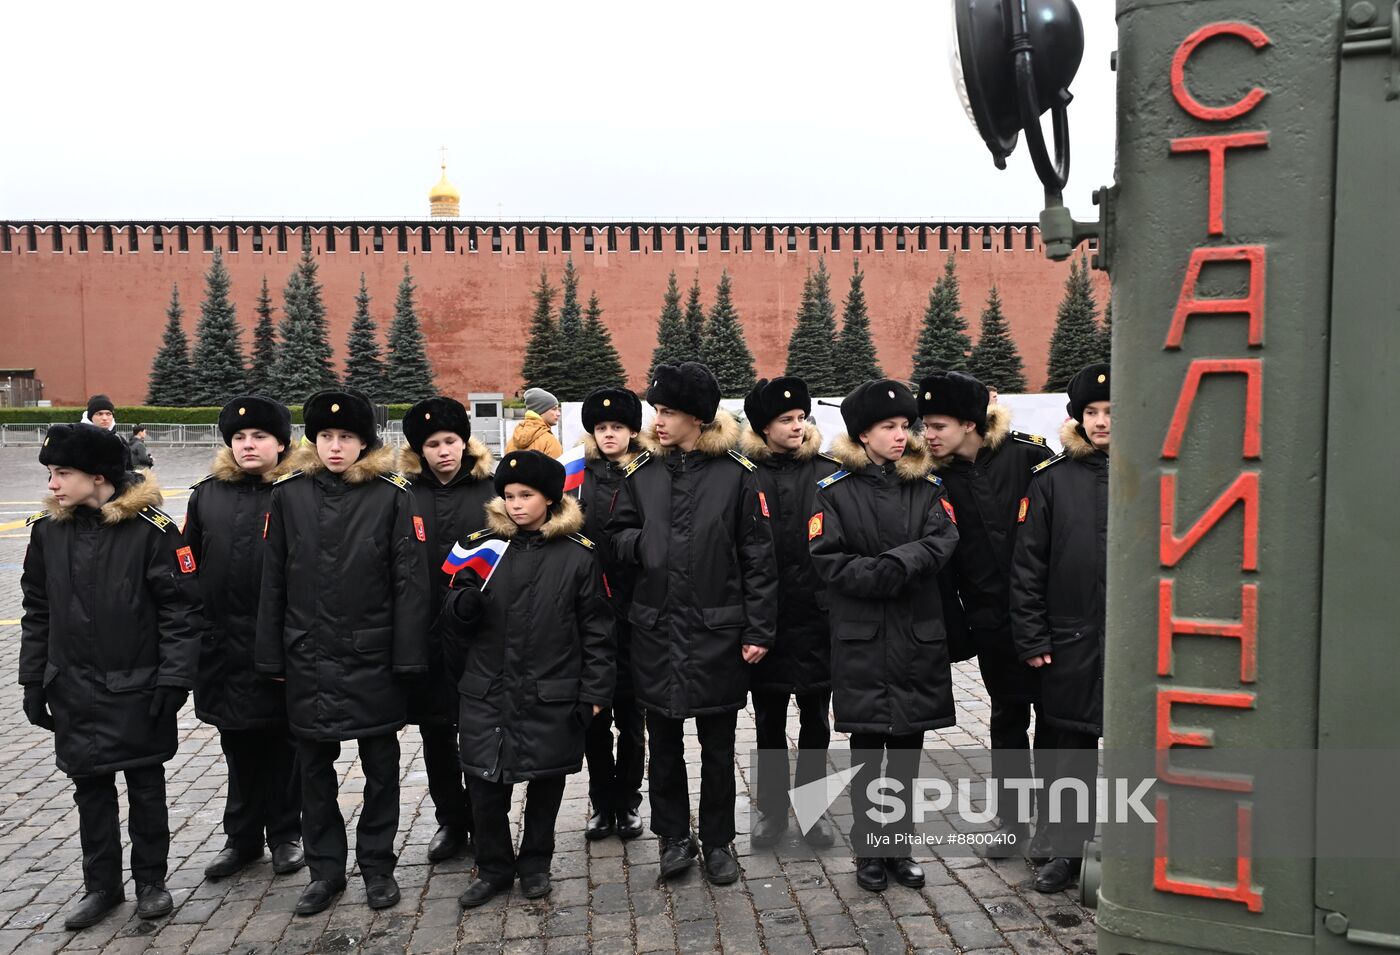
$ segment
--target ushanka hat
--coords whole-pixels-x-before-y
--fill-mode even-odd
[[[116,433],[90,423],[55,424],[48,429],[39,454],[40,465],[72,468],[89,474],[102,476],[115,486],[122,486],[127,469],[128,455],[126,446]]]
[[[752,431],[761,435],[765,427],[781,414],[800,409],[806,415],[811,415],[812,402],[806,382],[799,377],[780,377],[770,380],[760,379],[744,400],[744,410],[748,425]]]
[[[402,419],[403,432],[407,443],[414,452],[421,455],[423,445],[432,434],[445,431],[459,435],[464,443],[472,437],[470,417],[465,407],[457,400],[444,396],[436,396],[421,400],[412,406]]]
[[[858,442],[860,435],[878,422],[891,418],[904,418],[912,421],[918,417],[918,405],[914,396],[902,382],[889,379],[880,379],[866,382],[856,387],[841,403],[840,409],[849,437]]]
[[[563,500],[565,476],[564,465],[557,460],[536,450],[511,451],[502,458],[494,476],[494,487],[498,496],[504,496],[505,488],[510,484],[520,483],[535,489],[557,505]]]
[[[969,375],[954,371],[933,374],[919,382],[917,398],[920,416],[933,415],[947,416],[962,421],[974,422],[979,432],[985,431],[990,393],[984,383]]]
[[[707,366],[698,362],[684,362],[678,365],[660,364],[653,370],[651,386],[647,389],[646,400],[654,406],[661,405],[692,415],[705,423],[713,422],[719,407],[720,389],[716,378]]]
[[[240,430],[257,429],[273,436],[285,447],[291,447],[291,417],[289,409],[279,401],[259,395],[241,395],[231,400],[220,412],[217,425],[220,436],[226,445],[231,445],[233,436]]]
[[[632,392],[626,388],[603,387],[594,390],[585,397],[581,411],[581,418],[584,429],[591,434],[598,424],[609,421],[618,422],[634,432],[641,432],[642,409],[641,400]]]
[[[1110,366],[1105,363],[1095,363],[1085,367],[1073,376],[1067,387],[1068,398],[1067,413],[1077,421],[1082,422],[1083,412],[1090,403],[1110,400]]]
[[[303,415],[307,435],[312,441],[322,431],[329,429],[340,429],[356,434],[364,443],[367,450],[377,447],[380,443],[376,425],[374,410],[368,398],[357,388],[323,390],[310,396],[303,407]]]

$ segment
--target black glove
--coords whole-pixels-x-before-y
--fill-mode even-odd
[[[898,593],[907,581],[907,574],[904,567],[896,558],[885,555],[878,558],[874,573],[874,582],[877,589],[882,595],[892,596]]]
[[[453,615],[462,623],[473,623],[481,612],[483,597],[479,589],[474,587],[467,587],[451,592],[448,598],[451,603]]]
[[[159,721],[167,719],[174,719],[188,697],[188,690],[179,687],[165,686],[156,686],[149,710],[149,715]]]
[[[28,721],[34,725],[52,731],[55,727],[55,722],[47,707],[46,692],[40,684],[30,684],[23,687],[23,708]]]

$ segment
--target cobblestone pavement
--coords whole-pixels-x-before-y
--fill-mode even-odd
[[[167,767],[172,836],[169,885],[177,905],[173,916],[157,921],[136,920],[132,900],[96,927],[75,934],[62,930],[63,916],[81,895],[80,849],[70,781],[55,768],[50,735],[24,721],[16,674],[21,606],[19,582],[27,532],[22,519],[37,509],[45,479],[34,448],[0,448],[0,724],[8,728],[0,740],[0,953],[197,953],[506,952],[515,953],[614,952],[835,953],[871,952],[1090,953],[1096,947],[1092,917],[1067,893],[1047,897],[1030,889],[1032,871],[1022,859],[991,862],[976,858],[923,859],[928,884],[919,892],[897,886],[875,896],[856,887],[851,859],[843,852],[814,853],[792,838],[779,854],[750,848],[747,835],[749,755],[754,739],[751,712],[741,714],[739,725],[739,834],[735,846],[745,873],[736,885],[712,888],[694,871],[673,885],[657,887],[657,843],[649,833],[638,841],[585,843],[582,832],[588,811],[585,775],[571,776],[559,818],[552,896],[527,903],[517,891],[465,915],[455,901],[470,877],[470,859],[429,866],[424,857],[435,828],[416,729],[402,732],[402,809],[398,842],[402,903],[377,914],[366,908],[362,882],[352,873],[349,889],[334,908],[312,919],[296,918],[291,910],[308,874],[274,877],[267,860],[226,881],[205,882],[201,871],[223,844],[220,823],[226,780],[216,735],[186,708],[180,720],[182,747]],[[955,668],[958,726],[936,733],[929,745],[986,746],[989,706],[974,665]],[[183,488],[203,474],[210,450],[153,448],[163,488]],[[343,777],[341,802],[352,836],[363,780],[352,742],[338,765]],[[691,739],[691,792],[698,786],[698,751]],[[168,496],[168,510],[181,517],[186,496]]]

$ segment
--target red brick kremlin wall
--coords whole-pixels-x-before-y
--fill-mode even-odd
[[[1044,382],[1048,345],[1069,264],[1048,262],[1033,224],[865,225],[637,225],[637,251],[632,251],[632,224],[487,223],[418,220],[401,222],[231,223],[0,223],[0,367],[35,368],[54,404],[82,404],[90,393],[108,392],[119,405],[143,402],[152,359],[159,343],[172,283],[179,283],[191,343],[212,248],[223,248],[246,349],[250,346],[256,296],[265,275],[280,316],[281,291],[299,255],[305,228],[320,268],[336,363],[342,363],[360,274],[365,272],[381,334],[387,333],[396,287],[407,262],[418,286],[418,305],[439,387],[449,393],[517,391],[535,283],[543,266],[556,286],[569,254],[580,272],[582,302],[595,289],[634,389],[643,387],[669,271],[676,271],[683,290],[699,275],[707,309],[722,270],[732,273],[735,301],[761,376],[781,374],[806,272],[824,255],[839,315],[854,260],[859,257],[878,354],[887,374],[906,376],[928,295],[950,250],[956,257],[964,311],[974,342],[987,289],[997,283],[1033,391]],[[1093,274],[1100,308],[1108,295],[1107,277]]]

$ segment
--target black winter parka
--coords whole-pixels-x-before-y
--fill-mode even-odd
[[[1018,658],[1023,661],[1049,652],[1053,662],[1041,667],[1041,716],[1052,725],[1101,736],[1102,730],[1109,455],[1094,448],[1072,420],[1060,432],[1065,451],[1035,473],[1030,485],[1027,512],[1016,538],[1011,577],[1011,619]]]
[[[510,519],[500,498],[487,506],[487,530],[474,544],[494,536],[509,542],[486,588],[471,570],[457,573],[447,612],[466,664],[460,680],[459,740],[462,766],[468,778],[513,783],[573,773],[581,769],[586,728],[594,706],[609,707],[615,686],[614,617],[604,600],[601,569],[591,540],[577,537],[585,521],[575,498],[567,495],[538,532],[521,531]]]
[[[616,617],[616,652],[618,676],[614,699],[631,699],[634,695],[631,674],[631,630],[627,620],[631,606],[638,568],[618,561],[606,526],[612,516],[616,500],[621,491],[625,468],[643,450],[635,441],[621,461],[614,463],[602,454],[593,437],[586,435],[583,439],[585,450],[585,479],[578,491],[578,501],[584,513],[583,533],[596,544],[604,575],[605,596]]]
[[[770,522],[763,512],[755,466],[736,452],[740,426],[728,412],[720,410],[689,453],[659,445],[653,427],[643,438],[650,457],[627,477],[608,528],[618,560],[639,568],[630,614],[633,684],[637,700],[648,709],[673,719],[741,709],[746,704],[751,666],[742,659],[744,644],[772,648],[776,640],[777,574]]]
[[[89,776],[164,763],[177,751],[176,715],[159,720],[149,714],[157,686],[191,689],[195,683],[203,624],[195,562],[172,518],[157,509],[162,499],[155,476],[126,475],[131,483],[100,509],[63,506],[49,497],[43,517],[34,519],[21,577],[22,606],[19,683],[44,686],[53,719],[57,768],[73,777]]]
[[[263,560],[273,482],[292,469],[290,452],[267,476],[251,475],[239,467],[231,449],[223,447],[216,455],[209,475],[193,486],[186,510],[185,537],[198,563],[198,576],[207,624],[199,659],[199,677],[193,697],[198,718],[223,730],[234,731],[287,726],[284,688],[256,671],[254,657]]]
[[[901,735],[949,726],[956,722],[949,656],[938,573],[949,561],[958,542],[958,531],[947,510],[940,479],[930,474],[931,462],[921,436],[910,436],[902,458],[883,467],[873,463],[860,445],[844,434],[837,437],[830,450],[847,474],[819,489],[808,532],[813,563],[827,587],[832,641],[833,709],[837,731]]]
[[[335,742],[396,732],[406,721],[405,677],[420,683],[428,674],[428,633],[432,618],[427,582],[425,539],[416,532],[412,497],[406,480],[392,471],[393,450],[383,446],[366,452],[341,475],[327,471],[312,447],[297,451],[297,469],[273,486],[259,608],[256,659],[258,673],[284,678],[290,728],[298,738]]]
[[[397,471],[411,481],[416,515],[423,521],[426,538],[426,568],[432,623],[428,638],[429,677],[408,697],[408,723],[423,725],[455,725],[458,715],[457,679],[462,671],[462,661],[455,654],[455,642],[446,639],[442,613],[451,578],[440,569],[454,544],[485,525],[485,506],[495,495],[493,480],[494,460],[489,448],[473,437],[467,443],[459,471],[447,485],[441,483],[419,455],[405,444],[398,452]]]

